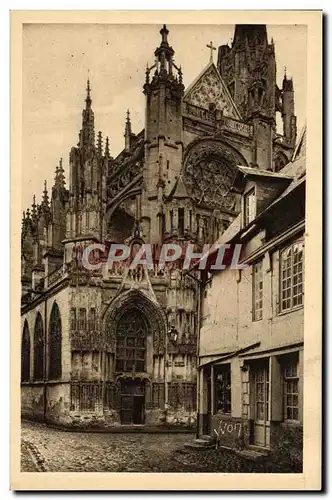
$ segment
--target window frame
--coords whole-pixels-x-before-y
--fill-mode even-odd
[[[254,186],[245,193],[243,197],[243,218],[244,226],[246,226],[250,224],[256,217],[256,208],[257,210],[256,203],[256,190],[255,186]],[[248,201],[252,195],[253,199],[253,205],[254,209],[253,211],[252,218],[250,218],[250,212],[248,215],[247,212],[248,212],[247,207],[249,208],[251,206],[248,202]]]
[[[222,364],[213,366],[213,381],[214,387],[213,394],[214,392],[213,412],[214,414],[219,413],[226,415],[232,415],[232,376],[231,363],[224,363]],[[217,407],[217,388],[219,384],[217,384],[217,377],[221,374],[227,374],[227,377],[229,377],[229,382],[228,387],[223,383],[222,391],[223,395],[222,400],[222,409]]]
[[[263,318],[263,307],[264,303],[263,299],[264,295],[263,293],[264,287],[264,280],[263,261],[263,257],[252,264],[252,322],[261,321]],[[257,279],[256,276],[256,268],[259,264],[261,267],[259,272],[261,279],[257,282],[262,284],[261,289],[256,290]],[[260,292],[260,296],[259,299],[256,299],[256,292]],[[261,301],[261,308],[257,308],[257,303]],[[260,318],[259,315],[259,311],[260,313]]]
[[[279,254],[279,298],[278,296],[279,304],[279,314],[284,314],[291,311],[303,308],[304,302],[303,298],[304,294],[304,239],[298,239],[280,249]],[[294,247],[297,245],[302,245],[302,256],[301,260],[294,263]],[[291,265],[285,268],[284,269],[283,264],[285,260],[284,257],[287,251],[291,251],[290,257],[291,259]],[[283,288],[283,284],[286,280],[290,280],[290,287]],[[296,273],[294,271],[294,267],[299,265],[301,263],[301,271]],[[299,288],[301,285],[301,293],[294,294],[294,288]],[[299,299],[301,296],[301,303],[298,302],[294,305],[294,298]],[[290,301],[289,307],[284,307],[282,303]],[[301,276],[301,281],[297,280],[294,284],[294,277]],[[283,296],[287,290],[290,290],[290,296]],[[289,270],[290,274],[284,277],[283,273]]]
[[[299,386],[300,382],[299,369],[299,356],[293,356],[286,356],[282,361],[283,392],[283,421],[286,423],[300,423],[300,391]],[[289,392],[287,389],[287,385],[290,381],[292,383],[295,381],[297,384],[296,391]],[[293,398],[295,395],[297,398],[297,405],[291,404],[293,405],[287,405],[287,397]],[[292,365],[295,366],[295,371],[296,375],[287,375],[286,372],[287,368]],[[292,416],[295,408],[297,412],[297,418],[288,418],[288,408],[291,408]]]

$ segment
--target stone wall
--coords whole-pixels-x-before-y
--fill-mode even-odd
[[[21,388],[21,416],[24,418],[44,422],[44,388],[43,384],[38,384],[31,386],[32,385],[23,384]]]

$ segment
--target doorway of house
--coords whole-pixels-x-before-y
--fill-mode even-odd
[[[203,410],[203,435],[209,435],[211,431],[211,423],[212,417],[211,412],[212,408],[211,395],[211,367],[210,365],[204,368],[203,375],[203,383],[205,387],[204,407]]]
[[[265,359],[253,365],[254,399],[255,408],[254,409],[254,444],[261,447],[270,447],[270,418],[269,414],[270,402],[270,392],[269,369],[269,359]]]
[[[145,410],[145,398],[144,383],[139,379],[127,379],[125,380],[121,380],[121,424],[126,425],[137,424],[135,425],[144,424]]]

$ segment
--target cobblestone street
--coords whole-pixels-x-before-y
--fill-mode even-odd
[[[231,450],[211,448],[202,450],[184,448],[185,443],[192,442],[196,435],[185,433],[104,433],[72,432],[51,428],[41,424],[24,421],[21,427],[21,472],[28,472],[207,472],[280,472],[302,472],[302,462],[296,457],[292,458],[281,448],[275,456],[258,462],[243,459]]]
[[[181,454],[177,452],[178,448],[183,448],[183,444],[193,439],[194,435],[178,433],[174,434],[118,433],[91,433],[65,432],[57,429],[49,428],[41,424],[29,422],[22,422],[21,467],[22,472],[47,471],[56,472],[60,471],[109,472],[192,472],[192,463],[187,464]]]

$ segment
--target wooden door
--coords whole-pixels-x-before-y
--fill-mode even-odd
[[[263,447],[270,447],[270,419],[269,415],[270,409],[270,394],[269,371],[269,360],[265,360],[254,366],[254,396],[255,400],[254,437],[254,444]]]
[[[136,424],[141,424],[144,422],[145,404],[144,383],[138,380],[121,380],[121,424],[125,425]]]

